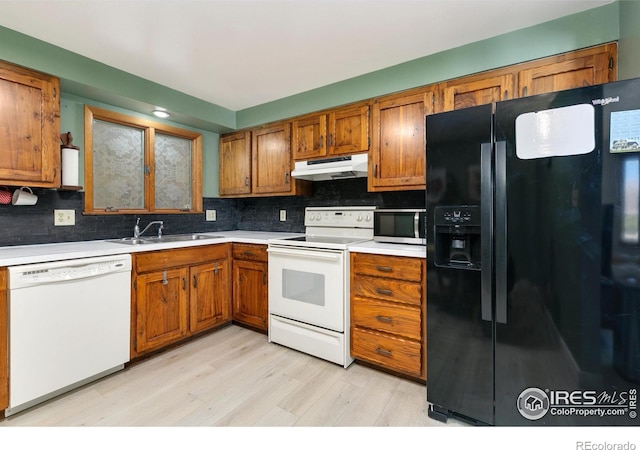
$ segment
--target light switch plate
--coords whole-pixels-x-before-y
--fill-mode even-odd
[[[280,217],[280,221],[286,221],[286,215],[287,217],[286,210],[280,210],[279,217]]]
[[[217,217],[216,210],[206,210],[206,221],[216,221],[217,219]]]
[[[56,209],[54,212],[54,226],[71,226],[75,225],[75,210],[69,210]]]

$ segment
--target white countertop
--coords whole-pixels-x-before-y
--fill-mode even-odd
[[[229,242],[259,244],[267,244],[268,239],[291,237],[303,235],[302,233],[260,232],[235,230],[237,231],[228,231],[197,233],[197,234],[223,236],[218,239],[208,239],[192,241],[143,244],[137,245],[123,244],[100,240],[57,243],[0,247],[0,267],[54,261],[100,256],[141,252],[173,248],[180,248]]]
[[[91,257],[141,252],[174,248],[180,248],[230,242],[256,244],[267,244],[269,239],[278,239],[304,235],[302,233],[267,232],[235,230],[228,231],[196,233],[196,234],[222,236],[219,238],[178,242],[155,243],[135,245],[123,244],[101,240],[14,246],[0,247],[0,267]],[[349,246],[349,250],[355,252],[371,253],[397,256],[426,257],[426,247],[421,245],[391,244],[368,241]]]
[[[396,256],[404,256],[411,257],[426,258],[426,246],[422,245],[399,244],[393,243],[384,243],[373,241],[368,241],[355,244],[349,246],[349,251],[354,252],[378,254]]]

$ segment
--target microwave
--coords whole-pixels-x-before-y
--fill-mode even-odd
[[[411,244],[426,245],[426,209],[376,209],[374,212],[374,241],[381,242]]]

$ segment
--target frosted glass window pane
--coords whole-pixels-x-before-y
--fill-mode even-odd
[[[114,207],[118,209],[144,209],[144,130],[104,121],[93,120],[93,164],[94,208],[99,209]]]
[[[155,209],[190,209],[192,204],[191,192],[192,178],[191,180],[192,169],[191,158],[192,152],[190,140],[182,138],[156,133],[154,149],[155,161]]]

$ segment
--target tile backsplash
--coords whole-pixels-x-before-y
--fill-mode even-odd
[[[309,197],[274,197],[233,199],[203,198],[203,209],[216,209],[217,221],[205,222],[205,214],[140,215],[142,228],[151,220],[163,220],[165,234],[194,232],[215,232],[229,230],[304,232],[304,207],[309,206],[341,206],[374,205],[380,208],[402,208],[425,207],[425,191],[407,191],[376,193],[367,192],[367,178],[314,182],[313,195]],[[0,246],[108,239],[131,236],[137,215],[83,215],[84,193],[80,192],[34,189],[34,193],[38,195],[38,203],[32,206],[0,205]],[[75,209],[75,226],[54,226],[54,209]],[[279,221],[279,212],[282,208],[287,211],[287,221]]]

